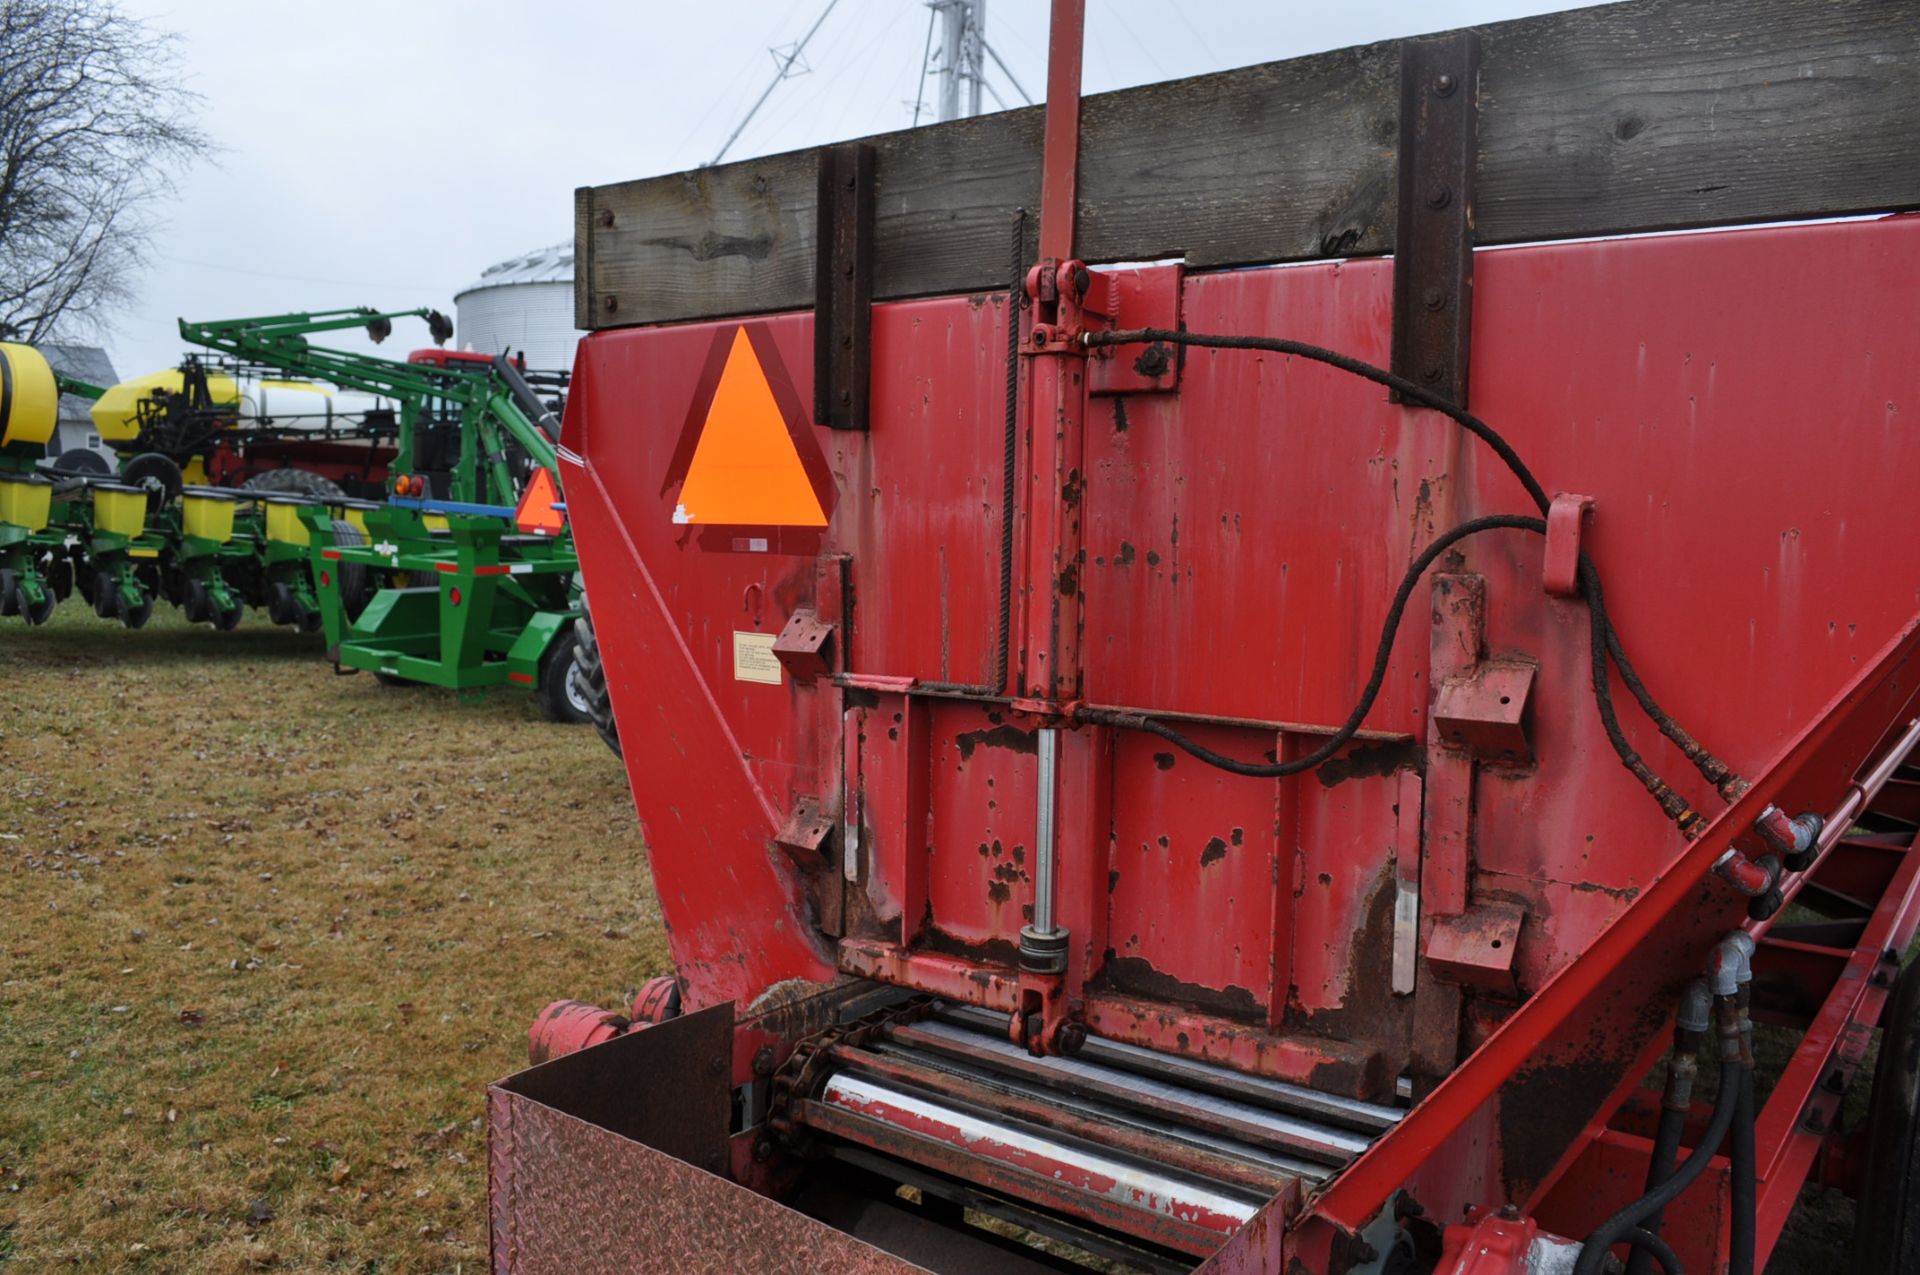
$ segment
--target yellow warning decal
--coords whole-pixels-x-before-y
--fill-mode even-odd
[[[673,515],[674,524],[703,525],[825,527],[828,520],[791,437],[776,396],[745,329],[737,329],[706,414]]]

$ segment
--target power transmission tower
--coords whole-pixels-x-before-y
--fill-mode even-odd
[[[929,7],[933,9],[942,26],[938,118],[941,122],[981,114],[985,68],[985,0],[929,0]]]

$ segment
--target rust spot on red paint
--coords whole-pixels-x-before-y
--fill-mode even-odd
[[[975,750],[982,745],[1027,754],[1034,754],[1037,748],[1036,737],[1033,732],[1011,725],[1003,725],[991,729],[961,733],[955,736],[955,742],[963,761],[970,760]]]
[[[1118,552],[1113,560],[1116,566],[1131,566],[1136,558],[1136,551],[1134,546],[1130,543],[1123,541]]]
[[[1142,957],[1121,955],[1109,947],[1104,956],[1102,968],[1092,983],[1133,995],[1183,1005],[1242,1021],[1264,1022],[1265,1010],[1259,998],[1246,988],[1230,985],[1222,989],[1183,981],[1160,971]],[[1183,1033],[1180,1044],[1187,1043]]]
[[[1163,771],[1172,769],[1176,760],[1173,754],[1169,752],[1156,752],[1153,756],[1156,767]]]
[[[1354,778],[1388,776],[1404,769],[1421,770],[1424,765],[1424,749],[1415,741],[1409,741],[1357,747],[1322,764],[1315,772],[1321,785],[1330,788]]]
[[[1225,858],[1227,853],[1227,843],[1219,837],[1214,837],[1208,841],[1200,856],[1200,864],[1204,868]]]

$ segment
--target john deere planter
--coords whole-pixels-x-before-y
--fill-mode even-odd
[[[0,343],[0,615],[22,615],[32,624],[44,623],[58,599],[48,562],[65,542],[65,533],[48,531],[53,515],[53,482],[34,471],[57,427],[58,382],[50,366],[36,350],[24,345]]]
[[[321,632],[338,668],[371,671],[384,683],[425,683],[475,695],[497,685],[526,686],[552,720],[591,720],[591,684],[575,670],[578,565],[558,498],[553,415],[518,369],[504,359],[431,349],[399,362],[310,345],[313,333],[359,327],[383,338],[397,318],[424,317],[437,343],[450,336],[450,325],[437,312],[355,309],[181,325],[183,337],[216,353],[188,358],[178,370],[103,389],[62,378],[29,346],[0,346],[10,392],[0,406],[0,612],[40,624],[75,583],[99,613],[139,628],[163,598],[193,622],[231,630],[251,607],[301,632]],[[366,412],[356,434],[328,426],[336,475],[390,495],[386,502],[349,497],[333,478],[296,468],[254,472],[240,437],[289,448],[286,431],[256,422],[240,429],[242,386],[282,377],[374,395],[398,407]],[[93,400],[101,431],[124,455],[115,473],[89,474],[44,464],[62,390]],[[207,485],[208,472],[249,475],[243,487]],[[350,474],[339,458],[355,454],[366,459]]]

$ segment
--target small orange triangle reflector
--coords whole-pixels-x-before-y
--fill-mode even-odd
[[[737,331],[706,415],[672,518],[676,524],[710,525],[826,527],[828,519],[806,473],[775,396],[744,327]]]
[[[538,467],[524,490],[514,516],[515,524],[523,533],[556,536],[563,530],[565,521],[564,512],[554,507],[560,503],[559,492],[551,471],[543,467]]]

